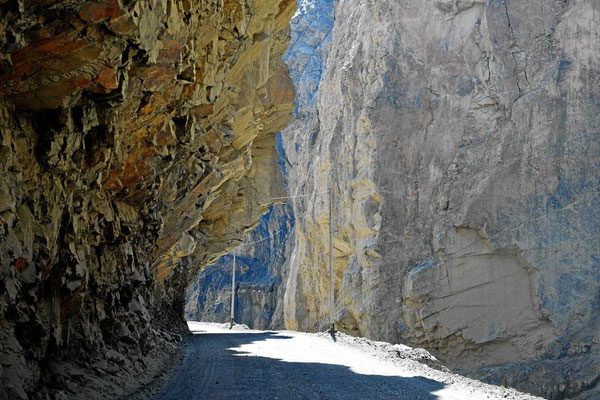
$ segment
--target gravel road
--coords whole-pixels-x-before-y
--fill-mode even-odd
[[[489,385],[453,374],[433,369],[402,354],[397,346],[339,335],[334,338],[325,334],[311,334],[288,331],[256,331],[239,328],[230,331],[221,324],[188,322],[193,335],[188,341],[186,352],[183,362],[174,375],[152,399],[157,400],[232,399],[385,399],[416,400],[511,399],[515,400],[540,399],[513,390]]]

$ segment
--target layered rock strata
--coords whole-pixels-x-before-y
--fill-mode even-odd
[[[124,396],[158,372],[182,323],[185,289],[191,276],[232,246],[268,209],[272,198],[284,195],[274,138],[292,114],[294,94],[282,56],[287,45],[290,19],[297,8],[294,0],[247,2],[243,0],[161,1],[8,1],[0,4],[0,398],[84,398]]]
[[[340,330],[356,335],[425,347],[453,369],[551,398],[594,398],[600,396],[600,302],[599,209],[600,53],[600,7],[597,1],[442,0],[413,2],[358,0],[341,0],[335,4],[335,19],[327,63],[309,119],[283,131],[287,154],[293,166],[289,185],[290,193],[334,191],[336,323]],[[295,202],[297,229],[286,292],[285,315],[287,328],[315,331],[328,326],[328,201],[323,196],[311,201]]]

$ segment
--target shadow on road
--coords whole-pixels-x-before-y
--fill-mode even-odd
[[[246,333],[240,331],[223,333],[204,333],[196,334],[189,339],[184,361],[175,374],[156,396],[152,400],[221,399],[375,399],[435,400],[439,398],[433,393],[444,388],[446,384],[422,377],[405,377],[361,374],[344,365],[340,365],[323,354],[323,362],[295,362],[285,361],[274,356],[264,357],[236,349],[246,344],[252,344],[266,349],[273,344],[262,342],[274,340],[289,341],[289,346],[295,346],[294,337],[274,332]],[[292,349],[297,352],[304,349]]]
[[[336,342],[337,342],[337,338],[336,337],[335,332],[330,331],[329,334],[333,341]]]

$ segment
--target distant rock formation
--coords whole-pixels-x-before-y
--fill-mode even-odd
[[[290,119],[294,106],[294,94],[287,68],[281,59],[289,41],[289,22],[296,9],[296,0],[277,0],[268,2],[163,0],[37,1],[8,0],[0,2],[0,398],[104,398],[124,396],[159,374],[183,323],[184,290],[200,269],[228,251],[269,210],[271,199],[285,194],[274,138]]]
[[[448,365],[479,378],[549,397],[600,398],[600,218],[600,164],[600,4],[596,1],[443,0],[407,2],[388,0],[340,0],[335,3],[335,23],[321,80],[322,50],[315,53],[314,31],[322,30],[326,42],[328,18],[321,27],[307,23],[302,36],[303,49],[286,57],[296,87],[310,86],[313,91],[298,90],[299,115],[283,133],[286,154],[292,166],[287,178],[289,194],[334,191],[336,320],[339,330],[356,335],[425,347]],[[285,321],[288,328],[313,331],[326,328],[328,313],[328,198],[318,197],[294,202],[296,232],[285,296]],[[318,79],[298,81],[296,64],[305,66]],[[325,2],[301,3],[318,14]]]
[[[283,329],[283,299],[285,286],[287,255],[291,253],[290,247],[292,243],[290,239],[293,235],[293,217],[291,207],[286,204],[272,206],[269,212],[261,218],[259,225],[244,238],[243,245],[234,250],[236,254],[236,278],[235,323],[246,325],[253,329]],[[185,315],[188,320],[220,322],[229,322],[231,310],[231,288],[233,255],[230,253],[202,271],[188,289],[186,299]]]

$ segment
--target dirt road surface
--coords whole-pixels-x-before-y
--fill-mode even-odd
[[[539,399],[513,390],[485,384],[450,373],[433,369],[423,364],[386,350],[391,345],[362,339],[358,341],[344,335],[338,335],[334,338],[325,334],[312,334],[287,331],[257,331],[238,328],[230,331],[223,324],[188,322],[193,335],[188,341],[186,352],[183,362],[174,375],[151,400],[248,399],[376,399],[425,400],[506,399],[520,400]]]

